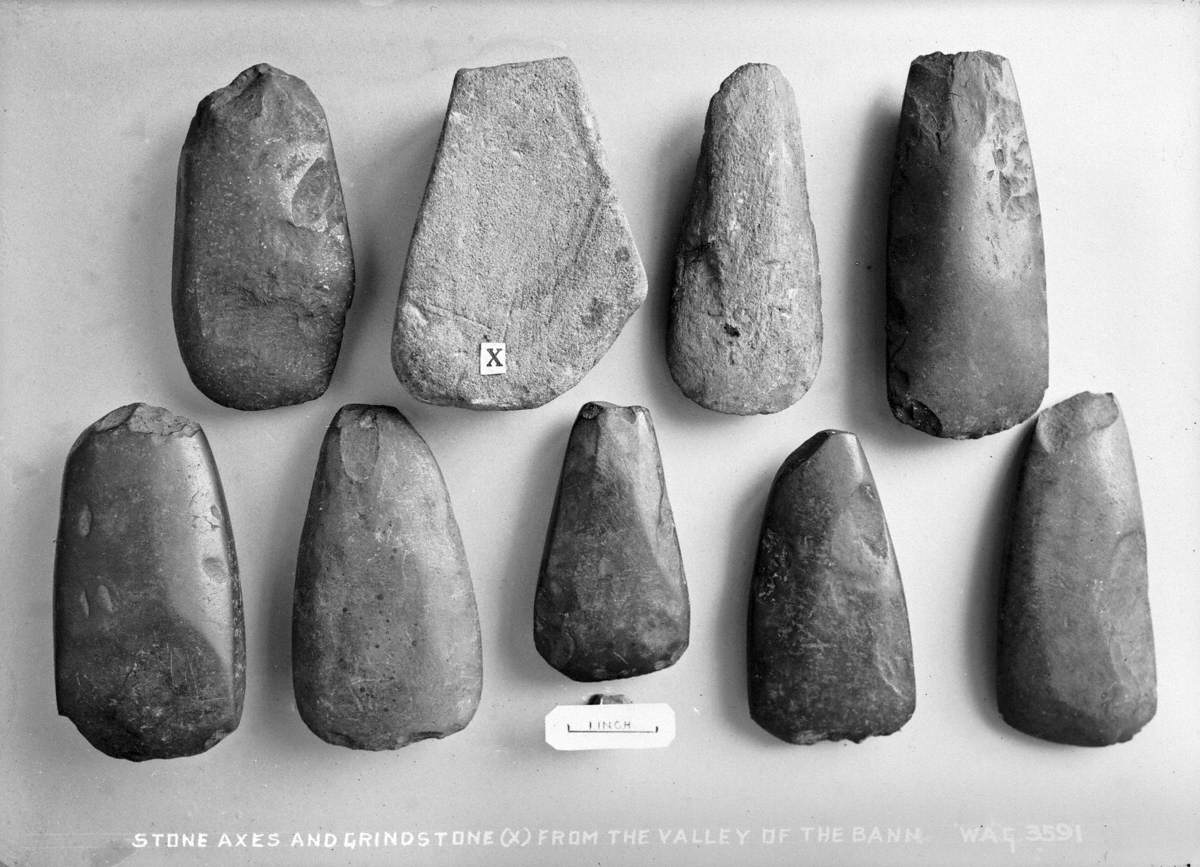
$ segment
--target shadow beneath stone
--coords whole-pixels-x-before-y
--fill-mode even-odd
[[[998,465],[988,490],[980,492],[981,499],[986,497],[978,543],[964,579],[968,581],[966,620],[963,627],[970,640],[965,643],[967,655],[961,668],[969,673],[969,690],[981,717],[995,731],[1011,735],[1017,731],[1008,726],[999,714],[996,690],[998,626],[999,609],[1012,512],[1016,497],[1021,461],[1033,432],[1032,422],[1011,432],[1006,443],[998,441],[1004,434],[992,435],[987,441],[996,441]]]
[[[357,392],[365,383],[371,392],[400,389],[390,365],[390,345],[398,294],[414,224],[420,207],[443,121],[442,115],[430,114],[418,127],[405,128],[389,147],[372,149],[372,159],[342,176],[349,215],[356,273],[355,297],[348,313],[341,354],[330,388],[345,386],[352,381]]]
[[[260,713],[272,732],[273,743],[281,750],[307,753],[317,741],[301,719],[295,705],[292,676],[291,645],[293,600],[297,556],[320,446],[334,408],[326,407],[329,412],[292,426],[302,430],[287,439],[276,439],[270,459],[289,470],[277,474],[280,484],[271,497],[271,507],[255,516],[241,515],[241,521],[257,528],[262,535],[255,542],[255,557],[240,560],[244,596],[253,600],[256,585],[265,598],[266,611],[246,609],[248,675],[246,701],[247,719],[253,720]],[[278,409],[253,415],[254,421],[267,430],[281,422]],[[252,486],[251,479],[233,479],[242,490]],[[236,541],[239,515],[231,515]],[[286,452],[281,447],[290,442]]]
[[[504,677],[545,686],[575,685],[581,690],[590,689],[589,685],[577,684],[555,670],[540,655],[534,646],[533,627],[534,602],[544,545],[570,429],[568,422],[559,428],[553,426],[544,434],[531,462],[525,483],[517,498],[524,506],[519,511],[509,535],[511,542],[502,570],[503,581],[508,590],[502,594],[503,608],[498,614],[501,659],[496,663],[505,670]]]
[[[54,689],[55,669],[52,635],[53,613],[53,580],[64,465],[74,439],[104,412],[87,419],[81,414],[90,410],[75,411],[71,423],[60,423],[29,442],[35,444],[21,464],[9,464],[11,503],[21,503],[8,514],[14,540],[37,540],[28,546],[35,556],[27,557],[25,579],[37,582],[43,588],[24,616],[12,619],[11,648],[22,648],[23,661],[13,658],[0,667],[0,694],[7,697],[0,707],[0,725],[7,734],[5,746],[18,780],[32,780],[46,768],[69,757],[77,769],[83,761],[113,762],[91,747],[70,720],[58,715]],[[43,679],[44,689],[17,688],[32,669]]]
[[[718,604],[721,612],[714,635],[707,638],[720,648],[721,670],[716,680],[717,688],[713,703],[727,724],[743,735],[764,744],[782,743],[756,724],[749,715],[747,672],[747,626],[750,587],[764,512],[774,473],[774,468],[743,485],[734,513],[736,517],[723,566],[723,587]]]
[[[671,294],[674,286],[676,251],[691,190],[703,132],[704,106],[698,106],[695,117],[679,124],[663,137],[655,163],[660,169],[656,176],[655,201],[659,203],[658,222],[654,238],[641,250],[649,284],[648,296],[644,306],[648,320],[642,354],[650,362],[645,376],[653,394],[652,412],[675,421],[676,410],[690,406],[708,415],[715,415],[699,408],[682,393],[672,378],[666,362],[666,338]]]
[[[189,120],[183,116],[177,137],[168,136],[157,142],[147,161],[130,171],[135,184],[142,188],[131,196],[142,206],[124,222],[123,245],[128,252],[121,260],[126,264],[126,272],[113,277],[139,300],[124,308],[138,320],[125,325],[125,333],[138,335],[134,347],[125,348],[142,356],[141,362],[131,362],[146,377],[140,393],[130,395],[129,401],[143,400],[203,422],[206,413],[220,407],[202,395],[192,383],[185,367],[176,341],[172,308],[172,269],[177,167]]]
[[[847,341],[850,366],[846,379],[844,415],[851,420],[850,429],[864,439],[877,440],[883,438],[897,444],[912,439],[905,434],[906,428],[893,418],[887,402],[885,370],[886,253],[889,195],[896,134],[899,120],[899,104],[879,98],[871,108],[860,148],[853,200],[854,221],[848,232],[850,243],[845,250],[845,271],[853,281],[845,290],[854,302],[845,306],[850,318],[841,326]]]

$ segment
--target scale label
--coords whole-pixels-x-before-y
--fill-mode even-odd
[[[545,740],[553,749],[566,750],[645,749],[666,747],[674,740],[676,728],[674,710],[665,703],[615,703],[588,705],[559,705],[545,716]]]
[[[503,374],[507,372],[506,353],[506,344],[502,342],[481,342],[480,347],[480,354],[479,359],[481,375],[490,375]]]

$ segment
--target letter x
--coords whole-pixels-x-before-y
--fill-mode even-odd
[[[493,366],[502,367],[503,363],[499,357],[502,350],[501,348],[487,348],[486,350],[489,356],[488,360],[485,366],[489,367]]]

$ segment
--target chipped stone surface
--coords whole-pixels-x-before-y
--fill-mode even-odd
[[[932,435],[959,439],[979,437],[1012,427],[1036,412],[1048,383],[1048,343],[1044,255],[1038,194],[1020,102],[1008,60],[984,51],[951,55],[933,54],[917,58],[911,66],[901,114],[892,182],[888,243],[887,302],[887,368],[889,401],[894,415],[902,422]]]
[[[577,681],[597,681],[630,677],[657,671],[676,662],[688,646],[690,610],[685,577],[652,421],[648,409],[593,402],[583,405],[570,434],[546,542],[535,599],[534,634],[537,650],[550,665]]]
[[[792,88],[777,68],[767,64],[745,64],[730,75],[711,100],[691,198],[678,249],[668,331],[668,360],[672,376],[687,396],[708,409],[737,414],[772,413],[789,407],[808,391],[820,363],[822,348],[821,292],[816,239],[809,208],[800,121]]]
[[[401,382],[421,401],[478,409],[516,409],[540,406],[575,385],[605,353],[647,294],[646,276],[604,160],[595,123],[574,64],[566,57],[459,71],[455,79],[437,153],[414,230],[400,293],[392,347],[392,363]],[[504,375],[482,376],[479,361],[481,343],[506,343],[508,370]]]
[[[176,333],[183,360],[195,385],[212,400],[236,409],[257,410],[299,403],[319,397],[326,390],[338,358],[346,313],[353,295],[354,267],[345,208],[327,123],[320,105],[303,80],[261,63],[244,71],[230,84],[202,100],[186,137],[179,163],[175,233],[173,300]]]
[[[1032,736],[1066,744],[1101,746],[1129,740],[1155,715],[1157,690],[1153,631],[1149,607],[1145,528],[1133,457],[1123,417],[1111,394],[1082,393],[1044,410],[1038,417],[1023,460],[1008,550],[999,631],[998,699],[1001,713],[1008,724]]]
[[[906,602],[891,540],[873,477],[856,435],[830,429],[812,437],[785,460],[771,487],[752,578],[748,638],[749,701],[751,717],[771,734],[790,743],[809,744],[824,740],[859,740],[900,730],[915,710],[915,685]]]
[[[54,575],[55,671],[58,708],[96,748],[111,756],[136,761],[194,755],[209,749],[237,727],[242,710],[245,665],[242,602],[234,543],[216,465],[200,425],[160,408],[136,403],[113,411],[82,432],[66,461]]]
[[[316,473],[297,562],[293,625],[293,682],[298,710],[311,731],[330,743],[366,750],[396,749],[421,739],[445,737],[466,727],[477,709],[482,689],[481,635],[475,597],[460,533],[441,471],[426,443],[397,410],[384,406],[348,405],[337,413],[326,433]]]

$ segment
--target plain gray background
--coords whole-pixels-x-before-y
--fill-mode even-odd
[[[1200,485],[1200,7],[1195,3],[600,4],[330,3],[199,5],[6,2],[0,9],[0,419],[3,454],[3,601],[0,612],[0,862],[11,865],[204,863],[331,864],[1183,863],[1200,853],[1200,563],[1196,500]],[[1022,97],[1043,210],[1048,267],[1052,403],[1083,389],[1115,392],[1128,419],[1145,502],[1159,673],[1159,715],[1129,744],[1096,750],[1044,744],[1008,729],[998,717],[991,680],[1000,540],[1024,427],[975,442],[941,442],[892,421],[884,397],[882,342],[884,229],[893,135],[909,61],[918,54],[982,48],[1009,56]],[[579,66],[650,281],[650,297],[597,368],[573,391],[539,410],[490,414],[422,406],[406,395],[389,369],[388,344],[399,278],[455,69],[563,54]],[[62,463],[76,434],[110,409],[140,399],[201,421],[222,471],[241,564],[248,642],[248,689],[241,728],[201,757],[134,765],[102,756],[54,711],[50,584]],[[482,705],[470,728],[448,739],[375,755],[328,746],[307,731],[292,705],[289,653],[292,570],[318,446],[329,417],[346,402],[392,403],[407,414],[441,460],[464,536],[482,614],[486,676]],[[260,60],[305,78],[328,113],[349,211],[360,280],[337,373],[326,396],[301,406],[247,415],[209,403],[189,382],[174,343],[169,298],[176,160],[196,102]],[[771,417],[727,418],[692,405],[670,382],[662,342],[675,238],[698,150],[707,102],[725,75],[747,60],[776,63],[794,85],[801,113],[824,287],[826,355],[813,389],[797,406]],[[818,429],[847,428],[862,436],[891,526],[908,597],[919,691],[917,714],[899,734],[855,745],[786,746],[755,727],[745,710],[744,625],[747,584],[767,485],[785,456]],[[568,429],[587,399],[646,404],[654,414],[692,594],[692,646],[674,668],[616,686],[637,700],[670,702],[678,717],[678,740],[665,751],[556,754],[542,743],[542,715],[592,692],[549,669],[532,648],[531,607],[543,537]],[[531,829],[529,846],[290,850],[292,833],[485,830]],[[280,834],[276,849],[135,850],[133,834],[171,831]],[[854,827],[919,827],[923,843],[855,844]],[[537,830],[598,831],[599,845],[567,851],[537,844]],[[1035,843],[1026,825],[1077,824],[1083,842]],[[745,847],[670,842],[717,837],[721,828],[750,831]],[[803,841],[803,827],[842,827],[843,843]],[[1013,835],[1014,843],[964,843],[963,828]],[[610,843],[609,830],[647,830],[647,844]],[[790,829],[785,844],[764,845],[763,829]]]

